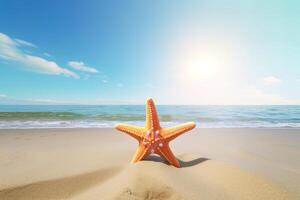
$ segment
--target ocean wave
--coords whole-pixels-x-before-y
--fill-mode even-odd
[[[124,123],[141,126],[144,126],[145,121],[104,121],[100,120],[96,121],[86,120],[71,120],[55,121],[35,120],[29,121],[12,120],[8,121],[0,121],[0,129],[19,129],[42,128],[110,128],[114,127],[118,123]],[[196,121],[197,128],[300,128],[300,123],[281,123],[259,122],[245,122],[237,121],[229,123],[227,122],[202,122]],[[169,121],[167,122],[161,122],[161,127],[169,127],[174,126],[180,124],[180,122]]]
[[[93,120],[118,121],[141,121],[145,119],[145,114],[89,114],[83,114],[72,112],[0,112],[0,120],[41,120],[45,119],[46,120],[76,120],[80,119]],[[160,115],[159,117],[161,121],[179,121],[192,120],[215,121],[219,119],[212,118],[195,116],[173,115]]]
[[[120,122],[133,124],[143,126],[145,119],[145,107],[140,105],[136,106],[122,106],[118,105],[112,106],[75,106],[77,105],[59,106],[24,106],[20,105],[8,106],[0,105],[0,128],[66,128],[83,127],[111,127]],[[162,126],[170,126],[189,121],[195,121],[198,128],[273,128],[300,128],[300,106],[167,106],[157,106]]]
[[[37,119],[50,119],[48,120],[55,119],[77,119],[84,118],[84,116],[83,114],[68,112],[0,112],[0,120],[16,120],[20,119],[24,120]]]

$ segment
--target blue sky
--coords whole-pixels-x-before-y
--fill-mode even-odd
[[[94,0],[80,1],[15,1],[1,0],[0,8],[0,104],[142,104],[149,95],[154,98],[158,104],[300,104],[300,4],[296,1],[151,1],[98,1]]]

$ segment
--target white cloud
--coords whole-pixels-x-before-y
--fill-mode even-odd
[[[16,42],[17,43],[20,45],[21,45],[32,47],[36,47],[34,48],[38,47],[34,44],[24,40],[18,39],[14,39]]]
[[[2,33],[0,33],[0,59],[6,60],[9,61],[14,61],[22,64],[22,66],[27,68],[28,69],[41,73],[47,74],[62,75],[69,76],[67,77],[79,78],[79,76],[75,73],[58,65],[58,64],[52,61],[47,60],[41,57],[36,56],[27,54],[20,48],[19,47],[20,41],[14,40],[12,39],[8,36]],[[25,40],[24,42],[23,40],[23,46],[24,44]]]
[[[0,94],[0,99],[5,98],[9,97],[8,96],[4,94]]]
[[[48,57],[52,57],[50,56],[52,55],[46,52],[44,52],[43,55]]]
[[[98,70],[85,64],[84,62],[78,61],[70,61],[69,60],[68,65],[74,69],[85,72],[92,73],[98,73]]]
[[[0,42],[8,45],[16,45],[16,42],[11,39],[11,38],[6,35],[2,33],[0,33]]]
[[[284,98],[281,96],[277,94],[270,94],[258,89],[258,88],[251,86],[247,88],[246,88],[244,97],[246,104],[291,104],[293,103],[291,100]]]
[[[55,62],[46,60],[46,59],[40,57],[28,55],[25,55],[24,58],[23,63],[30,65],[32,69],[39,72],[49,74],[57,74],[55,75],[63,74],[67,76],[70,76],[75,78],[79,78],[79,76],[73,72],[72,72],[67,69],[61,67],[56,64]]]
[[[268,77],[264,77],[262,80],[264,84],[269,86],[276,85],[280,84],[282,81],[282,80],[276,77],[272,76],[266,76]]]
[[[41,98],[31,99],[27,99],[10,97],[4,94],[0,94],[0,100],[1,104],[4,104],[9,105],[7,104],[14,105],[42,105],[57,104],[61,104],[65,105],[70,104],[79,104],[78,102],[64,101],[57,100],[53,99],[45,99]]]
[[[68,104],[68,102],[66,102],[50,99],[30,99],[27,101],[34,103],[49,104]]]
[[[98,77],[102,79],[100,80],[104,83],[108,83],[109,81],[109,77],[105,74],[101,72],[100,72]]]

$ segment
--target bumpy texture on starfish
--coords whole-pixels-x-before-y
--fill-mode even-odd
[[[115,126],[117,130],[121,131],[129,135],[138,140],[139,144],[138,148],[132,160],[132,163],[138,162],[149,155],[154,153],[159,155],[168,161],[172,165],[176,167],[180,167],[180,164],[172,152],[169,146],[169,142],[185,132],[189,131],[195,127],[195,123],[191,122],[185,123],[174,127],[168,128],[161,128],[160,125],[159,120],[153,100],[149,98],[146,103],[146,122],[145,127],[140,127],[131,125],[123,124],[118,124]]]

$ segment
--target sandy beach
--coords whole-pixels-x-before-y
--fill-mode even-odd
[[[78,1],[32,0],[28,1],[2,0],[0,6],[0,200],[300,200],[300,0],[274,1],[267,0],[257,1],[194,1],[108,1],[102,0]]]
[[[160,158],[154,155],[136,164],[129,163],[137,145],[136,141],[126,135],[111,129],[48,129],[0,130],[0,200],[83,199],[91,200],[96,199],[208,199],[300,199],[300,130],[294,129],[196,129],[179,137],[171,143],[171,147],[182,165],[180,169],[168,165]]]

